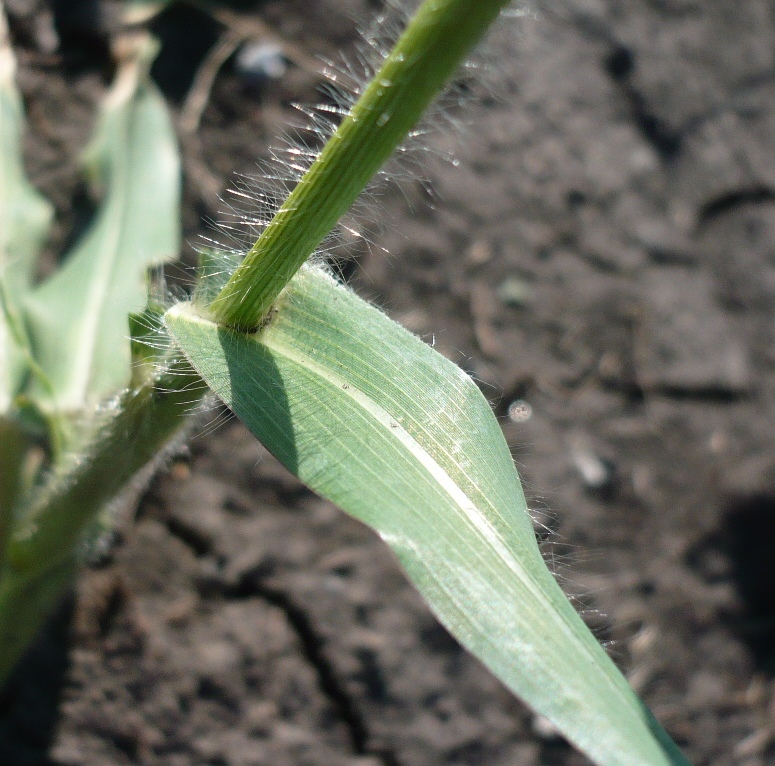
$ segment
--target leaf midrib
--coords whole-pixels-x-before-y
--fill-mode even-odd
[[[516,560],[498,532],[448,473],[412,435],[383,408],[345,379],[321,365],[309,355],[274,337],[271,325],[259,336],[249,336],[252,342],[261,344],[269,350],[307,370],[329,384],[340,393],[350,398],[380,424],[395,439],[407,447],[425,469],[431,474],[473,527],[482,533],[498,552],[501,558],[539,605],[546,601],[547,595],[536,580]],[[582,647],[589,660],[597,666],[599,662],[588,643],[580,639],[577,632],[562,610],[544,610],[567,638],[575,645]],[[606,688],[613,691],[627,705],[632,704],[624,690],[606,673]],[[190,310],[183,316],[187,320],[196,321],[204,326],[217,327],[212,322]],[[485,517],[481,519],[473,518],[468,509],[473,509],[475,517]],[[240,337],[245,337],[232,330],[224,330]],[[461,504],[460,495],[466,500]],[[437,476],[443,479],[439,482]]]

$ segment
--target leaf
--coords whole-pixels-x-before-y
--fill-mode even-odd
[[[130,348],[127,315],[145,307],[147,268],[175,256],[179,248],[180,165],[174,134],[165,103],[150,80],[148,70],[156,48],[148,39],[140,51],[124,59],[112,89],[104,103],[97,131],[87,153],[87,170],[106,193],[92,223],[56,273],[32,293],[26,305],[34,353],[49,380],[51,393],[39,381],[34,384],[33,394],[50,409],[71,414],[110,395],[128,384],[130,377]]]
[[[51,612],[71,580],[72,569],[77,560],[81,561],[113,510],[142,492],[157,468],[170,457],[170,450],[178,451],[191,426],[191,415],[208,389],[164,332],[164,338],[155,336],[161,316],[153,305],[140,315],[135,315],[132,323],[139,333],[132,341],[139,347],[145,341],[151,343],[146,359],[153,355],[156,362],[143,378],[100,409],[97,427],[92,430],[93,438],[46,475],[48,480],[37,485],[23,503],[0,558],[0,687]]]
[[[52,207],[30,184],[24,171],[21,148],[24,123],[22,102],[15,84],[15,60],[10,48],[4,14],[0,13],[0,293],[0,414],[7,412],[26,372],[25,355],[20,345],[23,340],[11,325],[18,320],[16,308],[20,297],[29,287],[34,273],[37,258],[52,219]]]
[[[16,64],[10,45],[4,13],[0,7],[0,562],[11,521],[11,512],[21,490],[20,486],[30,440],[14,408],[14,399],[22,385],[29,367],[29,348],[18,308],[19,299],[29,288],[34,272],[37,258],[52,219],[52,207],[29,183],[23,167],[22,144],[24,117],[22,102],[15,83]]]
[[[288,286],[266,326],[251,336],[217,326],[194,304],[181,303],[166,312],[166,325],[199,374],[280,461],[314,490],[374,528],[391,547],[442,623],[520,697],[556,724],[566,737],[599,764],[644,766],[685,763],[568,602],[542,560],[509,449],[485,399],[468,376],[400,326],[319,271],[305,269]]]

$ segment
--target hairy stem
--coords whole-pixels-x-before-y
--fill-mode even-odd
[[[136,474],[159,454],[184,426],[186,410],[197,403],[207,391],[206,386],[186,363],[171,367],[163,374],[124,394],[85,456],[61,477],[54,477],[33,502],[10,536],[0,571],[0,685],[4,681],[70,582],[83,532],[106,504],[117,496]]]
[[[454,72],[460,62],[482,36],[509,0],[425,0],[373,80],[272,220],[209,308],[216,322],[247,331],[257,328],[280,292],[351,205],[369,181],[417,122],[428,105]]]

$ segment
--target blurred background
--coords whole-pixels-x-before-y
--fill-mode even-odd
[[[356,289],[473,375],[492,404],[517,459],[547,558],[629,680],[696,765],[775,765],[775,25],[771,0],[542,0],[498,33],[482,63],[483,83],[465,79],[466,103],[449,105],[446,126],[423,139],[420,173],[380,188],[331,249],[338,268]],[[135,524],[121,524],[113,547],[88,572],[0,699],[0,762],[6,764],[195,766],[533,766],[587,763],[501,686],[434,621],[375,535],[307,491],[274,462],[237,422],[214,404],[198,434],[143,495]],[[226,5],[173,2],[149,23],[162,48],[152,71],[177,120],[184,166],[184,264],[193,264],[196,251],[230,205],[249,210],[251,202],[228,195],[242,173],[261,189],[258,165],[289,124],[305,122],[291,104],[320,102],[325,60],[356,56],[358,30],[381,10],[377,0],[247,0]],[[121,3],[5,0],[28,120],[26,155],[30,178],[57,206],[50,258],[63,251],[90,216],[77,162],[114,69],[109,46]],[[250,242],[249,225],[238,225],[237,244]],[[181,266],[169,278],[185,283],[188,271]]]

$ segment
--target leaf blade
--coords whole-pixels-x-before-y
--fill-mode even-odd
[[[173,128],[163,100],[149,79],[148,70],[155,48],[148,45],[124,64],[104,105],[98,127],[87,153],[87,170],[107,191],[92,224],[65,260],[63,266],[31,294],[25,305],[35,355],[50,383],[50,391],[38,381],[33,384],[33,395],[50,409],[71,414],[125,387],[130,379],[130,347],[127,315],[145,306],[147,268],[175,257],[179,247],[180,165]]]
[[[363,301],[318,272],[306,269],[288,286],[269,325],[251,337],[218,327],[185,303],[172,308],[165,317],[169,329],[201,376],[279,459],[313,489],[377,530],[393,549],[412,580],[449,630],[536,710],[553,720],[568,738],[601,765],[686,763],[673,744],[659,744],[653,720],[562,594],[540,557],[510,454],[491,411],[473,382],[460,370]]]
[[[20,494],[25,462],[31,439],[20,420],[15,400],[23,384],[30,365],[28,341],[19,312],[19,300],[29,289],[35,271],[36,261],[53,217],[53,207],[30,183],[25,172],[22,153],[24,122],[23,104],[15,80],[16,64],[11,47],[4,13],[0,2],[0,562],[2,562],[5,541],[10,529],[12,510]]]
[[[22,136],[24,128],[24,115],[22,101],[15,83],[16,63],[11,49],[4,15],[0,11],[0,159],[0,269],[1,295],[0,303],[0,413],[6,412],[22,381],[26,369],[24,348],[20,344],[19,333],[14,330],[13,323],[18,320],[17,307],[20,296],[28,290],[35,270],[36,260],[49,228],[53,215],[52,206],[29,182],[24,170],[22,152]]]

